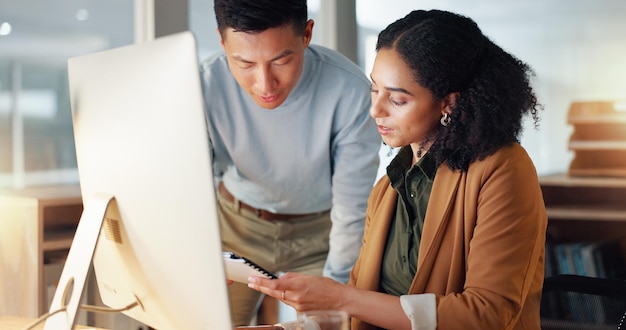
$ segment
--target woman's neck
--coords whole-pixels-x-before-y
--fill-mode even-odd
[[[411,147],[413,154],[412,164],[410,165],[414,165],[422,158],[423,158],[430,148],[433,142],[429,142],[423,143],[423,141],[419,143],[415,143],[411,144]]]

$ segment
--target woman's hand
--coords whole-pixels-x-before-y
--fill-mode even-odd
[[[411,329],[411,324],[400,303],[400,297],[373,291],[365,290],[342,284],[326,277],[306,275],[295,273],[286,273],[278,279],[270,279],[259,277],[249,277],[248,287],[278,299],[293,307],[299,312],[311,310],[342,310],[347,312],[350,316],[386,329]]]
[[[342,298],[346,297],[345,290],[349,289],[347,286],[326,277],[307,275],[288,272],[278,279],[268,279],[260,277],[250,277],[248,286],[253,289],[280,300],[293,307],[298,311],[331,309],[338,310],[342,310]]]

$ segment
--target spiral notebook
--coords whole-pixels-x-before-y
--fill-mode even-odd
[[[248,283],[248,278],[251,276],[258,276],[272,279],[276,279],[279,277],[248,259],[231,252],[223,252],[223,257],[225,266],[226,276],[227,279],[243,283]]]

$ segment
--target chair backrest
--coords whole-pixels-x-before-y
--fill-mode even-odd
[[[541,306],[542,324],[542,330],[561,329],[573,330],[610,329],[620,329],[624,326],[626,315],[626,280],[589,277],[576,275],[567,275],[563,274],[549,277],[544,280],[543,294]]]

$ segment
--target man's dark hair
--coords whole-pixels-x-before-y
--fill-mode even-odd
[[[297,35],[304,35],[305,28],[308,18],[307,0],[214,0],[214,8],[218,29],[223,38],[225,29],[231,28],[239,32],[249,32],[254,33],[261,32],[268,29],[287,25],[291,25]]]

